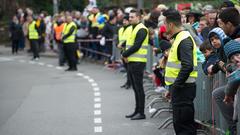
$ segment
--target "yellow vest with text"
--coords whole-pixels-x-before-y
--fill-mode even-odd
[[[63,32],[63,36],[69,33],[70,30],[73,25],[75,29],[73,33],[65,39],[64,38],[63,43],[75,43],[76,36],[77,28],[76,24],[73,22],[72,22],[68,24],[65,24]]]
[[[166,66],[165,73],[165,81],[166,85],[170,85],[174,83],[176,79],[177,78],[181,68],[181,61],[179,61],[177,53],[178,51],[178,47],[182,40],[187,39],[189,37],[190,37],[193,43],[193,63],[194,65],[193,70],[190,74],[188,78],[185,83],[192,83],[196,82],[197,74],[198,76],[197,67],[197,49],[196,44],[194,40],[188,31],[182,31],[178,33],[174,41],[170,50]]]
[[[97,19],[100,17],[101,13],[97,13],[96,15],[92,14],[87,18],[91,21],[91,27],[99,27],[97,28],[102,29],[104,27],[104,23],[100,24],[99,24]]]
[[[124,27],[121,27],[118,32],[118,37],[119,43],[121,43],[127,41],[127,38],[130,37],[132,30],[132,26],[131,25],[129,26],[128,27],[124,29]]]
[[[147,62],[148,45],[149,43],[149,35],[148,28],[145,28],[147,27],[143,25],[145,24],[139,23],[132,31],[130,36],[128,38],[126,44],[126,49],[129,49],[132,45],[133,47],[136,37],[138,31],[143,28],[147,30],[147,35],[142,43],[141,47],[138,51],[131,55],[127,58],[128,60],[128,62]]]
[[[33,20],[32,23],[30,23],[28,27],[28,31],[30,33],[28,33],[30,41],[32,39],[39,39],[39,35],[37,29],[35,28],[36,24],[35,20],[34,22]]]

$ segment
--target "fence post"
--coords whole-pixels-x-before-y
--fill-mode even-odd
[[[147,57],[146,70],[148,73],[152,73],[153,57],[153,51],[151,46],[149,44],[148,46],[148,50]]]

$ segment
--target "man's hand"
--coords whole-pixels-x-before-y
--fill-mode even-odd
[[[120,43],[116,46],[120,49],[122,49],[122,43]]]
[[[223,102],[227,104],[233,103],[234,99],[232,96],[226,95],[225,96]]]
[[[226,68],[224,66],[225,63],[223,61],[219,61],[218,64],[225,72],[226,70]]]
[[[170,99],[171,97],[171,95],[169,91],[168,91],[166,92],[165,93],[165,98]]]
[[[207,69],[208,74],[212,75],[210,74],[212,74],[212,69],[213,65],[210,65]]]
[[[126,63],[128,63],[128,61],[127,57],[124,57],[122,56],[123,61]]]

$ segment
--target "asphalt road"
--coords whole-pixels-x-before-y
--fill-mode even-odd
[[[134,107],[134,96],[132,90],[128,90],[120,89],[120,85],[124,83],[125,79],[121,73],[109,70],[100,65],[82,61],[78,68],[78,72],[65,72],[66,67],[58,67],[56,58],[41,57],[39,61],[30,61],[31,57],[24,53],[17,55],[11,55],[9,50],[0,52],[0,135],[92,135],[96,134],[109,135],[174,135],[172,127],[161,130],[157,129],[158,124],[162,122],[168,115],[167,113],[164,117],[158,118],[150,118],[146,109],[147,120],[132,121],[123,117],[127,114],[132,112]]]

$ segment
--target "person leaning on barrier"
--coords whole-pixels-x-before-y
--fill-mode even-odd
[[[118,42],[119,42],[117,46],[120,50],[121,48],[121,55],[125,49],[126,51],[126,42],[127,38],[131,35],[132,30],[132,26],[129,23],[129,15],[125,15],[123,19],[123,25],[118,31]],[[130,77],[128,71],[127,64],[123,59],[123,64],[127,72],[127,79],[126,83],[119,87],[123,88],[128,89],[131,87]]]
[[[64,48],[64,52],[68,62],[69,68],[65,70],[67,71],[77,71],[77,58],[76,53],[77,49],[77,45],[75,39],[76,41],[76,35],[77,27],[75,23],[73,21],[71,16],[70,15],[66,17],[66,24],[63,31],[63,35],[62,39],[64,46],[63,46]]]
[[[194,112],[195,112],[193,100],[195,99],[196,95],[196,80],[198,72],[197,71],[197,49],[196,44],[193,38],[188,31],[183,31],[181,20],[181,16],[177,10],[173,9],[169,9],[162,13],[165,17],[165,22],[167,29],[167,34],[171,35],[173,41],[172,46],[170,50],[166,66],[165,73],[165,82],[169,87],[169,92],[165,96],[171,96],[172,105],[173,111],[173,122],[174,128],[176,135],[196,135],[196,130],[194,118]]]
[[[219,27],[221,27],[226,35],[232,39],[237,40],[239,40],[240,38],[240,15],[237,9],[235,8],[230,7],[225,9],[221,12],[220,13],[218,19],[218,23]],[[236,123],[233,119],[233,114],[234,110],[233,105],[232,103],[226,104],[224,101],[226,85],[223,85],[213,90],[212,95],[212,96],[218,107],[226,122],[231,135],[235,135],[234,134],[236,131]],[[225,43],[227,43],[226,41]],[[225,53],[224,54],[225,56]],[[225,64],[224,65],[225,67]]]
[[[149,40],[149,34],[148,29],[144,24],[140,22],[141,14],[137,11],[132,9],[129,15],[129,20],[132,25],[133,29],[131,34],[128,38],[126,44],[126,48],[128,49],[122,53],[122,57],[128,64],[128,71],[134,92],[135,96],[135,101],[136,103],[135,110],[132,114],[128,115],[126,115],[126,118],[131,118],[131,120],[136,120],[145,119],[146,117],[144,113],[145,100],[145,96],[143,86],[143,79],[144,69],[146,65]]]

